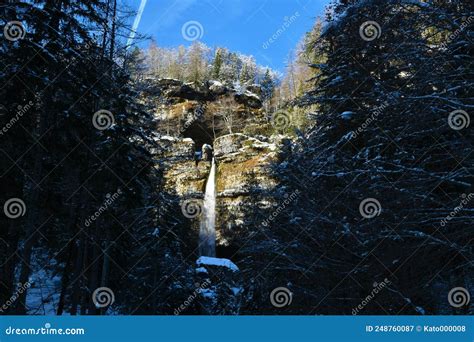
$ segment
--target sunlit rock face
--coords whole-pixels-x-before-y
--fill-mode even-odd
[[[288,152],[285,144],[288,140],[280,136],[265,142],[239,133],[220,137],[215,140],[214,148],[217,165],[217,203],[216,212],[217,242],[218,250],[224,251],[230,247],[230,253],[245,242],[241,241],[251,232],[261,226],[263,218],[254,214],[258,212],[264,212],[274,206],[273,193],[279,182],[272,169],[277,166],[283,156]]]
[[[262,125],[266,123],[262,106],[262,101],[260,97],[261,89],[259,85],[250,85],[241,89],[235,89],[220,82],[211,80],[203,83],[186,83],[172,79],[150,79],[146,81],[148,85],[142,92],[141,100],[154,114],[157,124],[157,132],[167,135],[192,138],[198,148],[205,144],[212,145],[215,138],[232,132],[242,132],[251,125]]]
[[[163,173],[164,185],[165,190],[171,194],[176,195],[180,198],[203,198],[205,182],[207,178],[210,168],[209,163],[201,162],[197,163],[196,146],[193,140],[189,138],[179,139],[180,138],[165,137],[159,138],[158,142],[162,149],[157,155],[160,160],[160,167]]]
[[[227,254],[240,247],[247,235],[262,225],[264,218],[255,213],[271,210],[275,204],[273,193],[279,182],[278,177],[273,170],[289,152],[288,146],[289,140],[283,136],[271,137],[265,141],[242,134],[236,133],[220,137],[213,141],[213,150],[209,146],[204,148],[205,154],[196,153],[196,144],[189,138],[182,139],[167,137],[161,138],[159,142],[164,148],[161,154],[164,158],[161,166],[163,171],[165,183],[165,189],[176,196],[177,200],[196,199],[202,202],[207,179],[210,171],[211,163],[207,160],[212,153],[216,162],[216,240],[217,256],[231,257]],[[200,217],[190,218],[192,229],[198,232],[199,228]]]
[[[260,97],[261,89],[257,84],[238,89],[233,88],[216,81],[208,81],[202,84],[186,83],[169,79],[151,81],[149,89],[154,95],[146,100],[154,112],[157,123],[158,143],[162,149],[155,154],[163,177],[165,191],[172,196],[178,224],[189,224],[189,235],[185,241],[189,252],[197,247],[201,220],[200,216],[187,217],[181,213],[183,201],[192,200],[203,205],[206,183],[211,167],[211,160],[215,157],[216,167],[215,183],[216,187],[215,225],[216,237],[216,256],[233,260],[235,252],[241,249],[250,235],[257,230],[276,204],[274,193],[279,184],[278,174],[274,170],[289,152],[290,141],[283,136],[271,136],[272,128],[269,118],[265,116]]]

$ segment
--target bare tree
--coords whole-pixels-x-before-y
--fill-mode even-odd
[[[227,130],[229,134],[235,133],[235,131],[240,129],[244,125],[244,121],[239,112],[239,106],[233,98],[227,97],[222,99],[217,102],[218,108],[217,117],[220,119],[217,123],[217,130]]]

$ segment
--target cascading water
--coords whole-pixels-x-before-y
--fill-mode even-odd
[[[203,256],[216,257],[215,246],[216,237],[215,226],[215,212],[216,200],[215,177],[215,171],[216,165],[213,157],[210,173],[206,184],[203,210],[200,224],[199,245],[200,255]]]

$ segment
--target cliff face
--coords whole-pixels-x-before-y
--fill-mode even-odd
[[[289,152],[288,147],[289,140],[281,136],[271,138],[264,141],[241,134],[233,134],[216,138],[214,146],[215,157],[218,165],[217,186],[217,245],[225,252],[228,247],[230,253],[246,244],[244,240],[248,234],[257,229],[262,225],[263,218],[258,215],[254,215],[257,211],[261,212],[270,211],[275,204],[273,194],[279,182],[278,177],[274,175],[273,167],[279,163],[284,154]]]
[[[252,239],[265,225],[265,221],[278,205],[279,199],[275,197],[280,181],[276,170],[283,160],[291,151],[292,142],[288,137],[268,134],[271,126],[262,109],[258,86],[250,86],[245,90],[230,89],[216,82],[208,82],[202,85],[185,84],[174,80],[159,80],[154,82],[154,96],[144,97],[154,107],[157,124],[157,148],[155,152],[157,166],[163,173],[163,188],[171,202],[159,204],[172,209],[181,231],[178,237],[185,263],[190,266],[198,257],[199,234],[206,186],[213,157],[216,163],[215,189],[216,193],[215,213],[216,253],[217,260],[227,260],[236,264],[239,269],[230,271],[215,265],[200,265],[193,276],[198,284],[205,283],[207,287],[200,292],[200,306],[203,312],[215,314],[234,314],[239,312],[243,303],[251,301],[252,286],[242,279],[255,276],[245,265],[245,259],[250,256],[249,249],[258,249],[258,242]]]
[[[214,155],[217,165],[217,201],[216,206],[217,248],[225,248],[231,246],[239,231],[252,229],[257,223],[251,214],[254,208],[264,209],[272,207],[272,199],[270,194],[279,182],[272,174],[271,166],[278,162],[280,154],[284,152],[284,145],[289,143],[282,137],[267,138],[261,133],[271,127],[262,109],[261,90],[258,85],[249,85],[240,89],[235,89],[214,81],[209,81],[202,84],[186,83],[170,79],[150,80],[148,90],[141,96],[155,113],[158,135],[157,142],[162,149],[156,156],[164,175],[164,189],[184,206],[190,201],[201,206],[205,187],[210,168],[210,160]],[[185,217],[191,216],[193,230],[199,230],[199,217],[185,213]]]
[[[158,80],[149,80],[141,96],[142,100],[154,114],[157,125],[157,132],[163,135],[192,138],[199,150],[203,144],[212,145],[214,139],[219,136],[233,132],[241,132],[252,126],[265,126],[266,122],[262,108],[262,101],[258,94],[262,92],[258,85],[251,85],[237,89],[226,86],[216,81],[208,81],[202,84],[186,83],[171,79],[162,79]]]
[[[184,199],[189,198],[194,198],[199,199],[203,198],[203,192],[210,167],[209,163],[203,162],[197,162],[196,149],[196,144],[191,138],[184,138],[162,137],[157,141],[164,150],[157,155],[162,161],[162,167],[164,174],[164,181],[165,179],[164,189],[170,193]]]
[[[162,150],[156,156],[164,175],[164,189],[171,194],[184,206],[191,201],[201,206],[212,155],[217,163],[216,187],[217,197],[216,210],[217,250],[229,257],[233,250],[243,243],[240,239],[241,232],[250,232],[262,223],[252,213],[257,209],[265,211],[273,206],[274,202],[271,194],[278,184],[278,179],[273,174],[272,169],[290,149],[291,141],[283,136],[264,137],[261,133],[269,129],[270,125],[263,112],[259,86],[253,85],[238,90],[227,87],[218,82],[210,81],[203,84],[185,84],[177,80],[164,79],[151,82],[147,94],[142,97],[154,108],[159,134],[157,141]],[[192,229],[199,231],[199,216],[189,215],[185,211],[186,217],[190,216]]]
[[[250,214],[257,208],[261,210],[270,210],[275,204],[272,195],[278,183],[278,178],[274,176],[272,169],[289,150],[290,141],[281,135],[264,141],[239,133],[234,133],[217,138],[214,142],[214,156],[217,165],[216,186],[217,197],[216,206],[216,226],[218,255],[221,250],[225,256],[229,256],[225,248],[237,249],[242,243],[242,233],[246,234],[257,228],[263,222]],[[166,191],[180,199],[180,203],[183,214],[189,218],[196,236],[199,229],[200,216],[186,212],[185,202],[194,201],[201,207],[205,187],[211,164],[206,160],[197,160],[195,143],[189,138],[176,138],[166,137],[159,140],[160,145],[165,147],[160,156],[164,162],[161,164],[165,182],[164,187]]]

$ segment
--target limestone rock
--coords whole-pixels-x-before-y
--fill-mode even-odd
[[[257,84],[253,84],[246,87],[246,89],[250,92],[254,94],[255,94],[260,97],[262,94],[262,87],[259,85]]]
[[[165,88],[172,87],[178,87],[182,85],[182,82],[176,79],[166,78],[162,78],[164,79],[158,79],[156,82],[158,86],[165,87]]]
[[[257,109],[262,107],[262,101],[259,96],[249,91],[245,91],[244,93],[238,94],[235,95],[235,99],[237,102],[245,105],[252,108]]]
[[[195,148],[195,144],[193,140],[188,138],[182,139],[173,138],[164,136],[158,141],[163,148],[163,150],[160,155],[162,162],[161,168],[163,169],[163,173],[165,184],[165,188],[169,193],[184,197],[189,197],[202,198],[206,179],[210,168],[209,163],[200,162],[196,164]]]
[[[214,142],[214,157],[217,165],[216,184],[217,199],[216,204],[216,245],[219,253],[219,249],[240,245],[247,234],[262,225],[262,219],[255,215],[256,210],[269,211],[275,206],[274,192],[280,181],[273,176],[272,168],[280,164],[282,158],[291,152],[291,141],[284,136],[275,136],[262,140],[238,133],[218,137]],[[177,196],[182,199],[202,199],[204,195],[205,184],[210,170],[211,147],[204,146],[201,160],[196,160],[195,143],[190,139],[180,139],[168,137],[163,137],[158,141],[164,148],[162,155],[164,160],[161,166],[163,170],[166,191]],[[199,217],[193,219],[194,236],[199,232]],[[197,240],[188,242],[197,246]]]
[[[212,80],[208,82],[209,89],[213,94],[218,96],[220,95],[224,95],[228,91],[227,87],[220,82]]]
[[[272,176],[271,167],[279,163],[280,158],[288,151],[284,144],[288,141],[282,137],[273,137],[273,141],[266,142],[238,133],[220,137],[215,140],[214,146],[217,165],[217,201],[216,206],[217,218],[216,225],[217,247],[227,247],[241,244],[242,234],[257,228],[261,224],[256,217],[249,215],[257,208],[264,210],[272,207],[275,201],[272,196],[272,191],[278,186],[278,180]]]
[[[213,156],[213,154],[212,150],[213,150],[211,146],[207,144],[204,144],[202,147],[202,158],[200,158],[204,161],[211,161]]]

